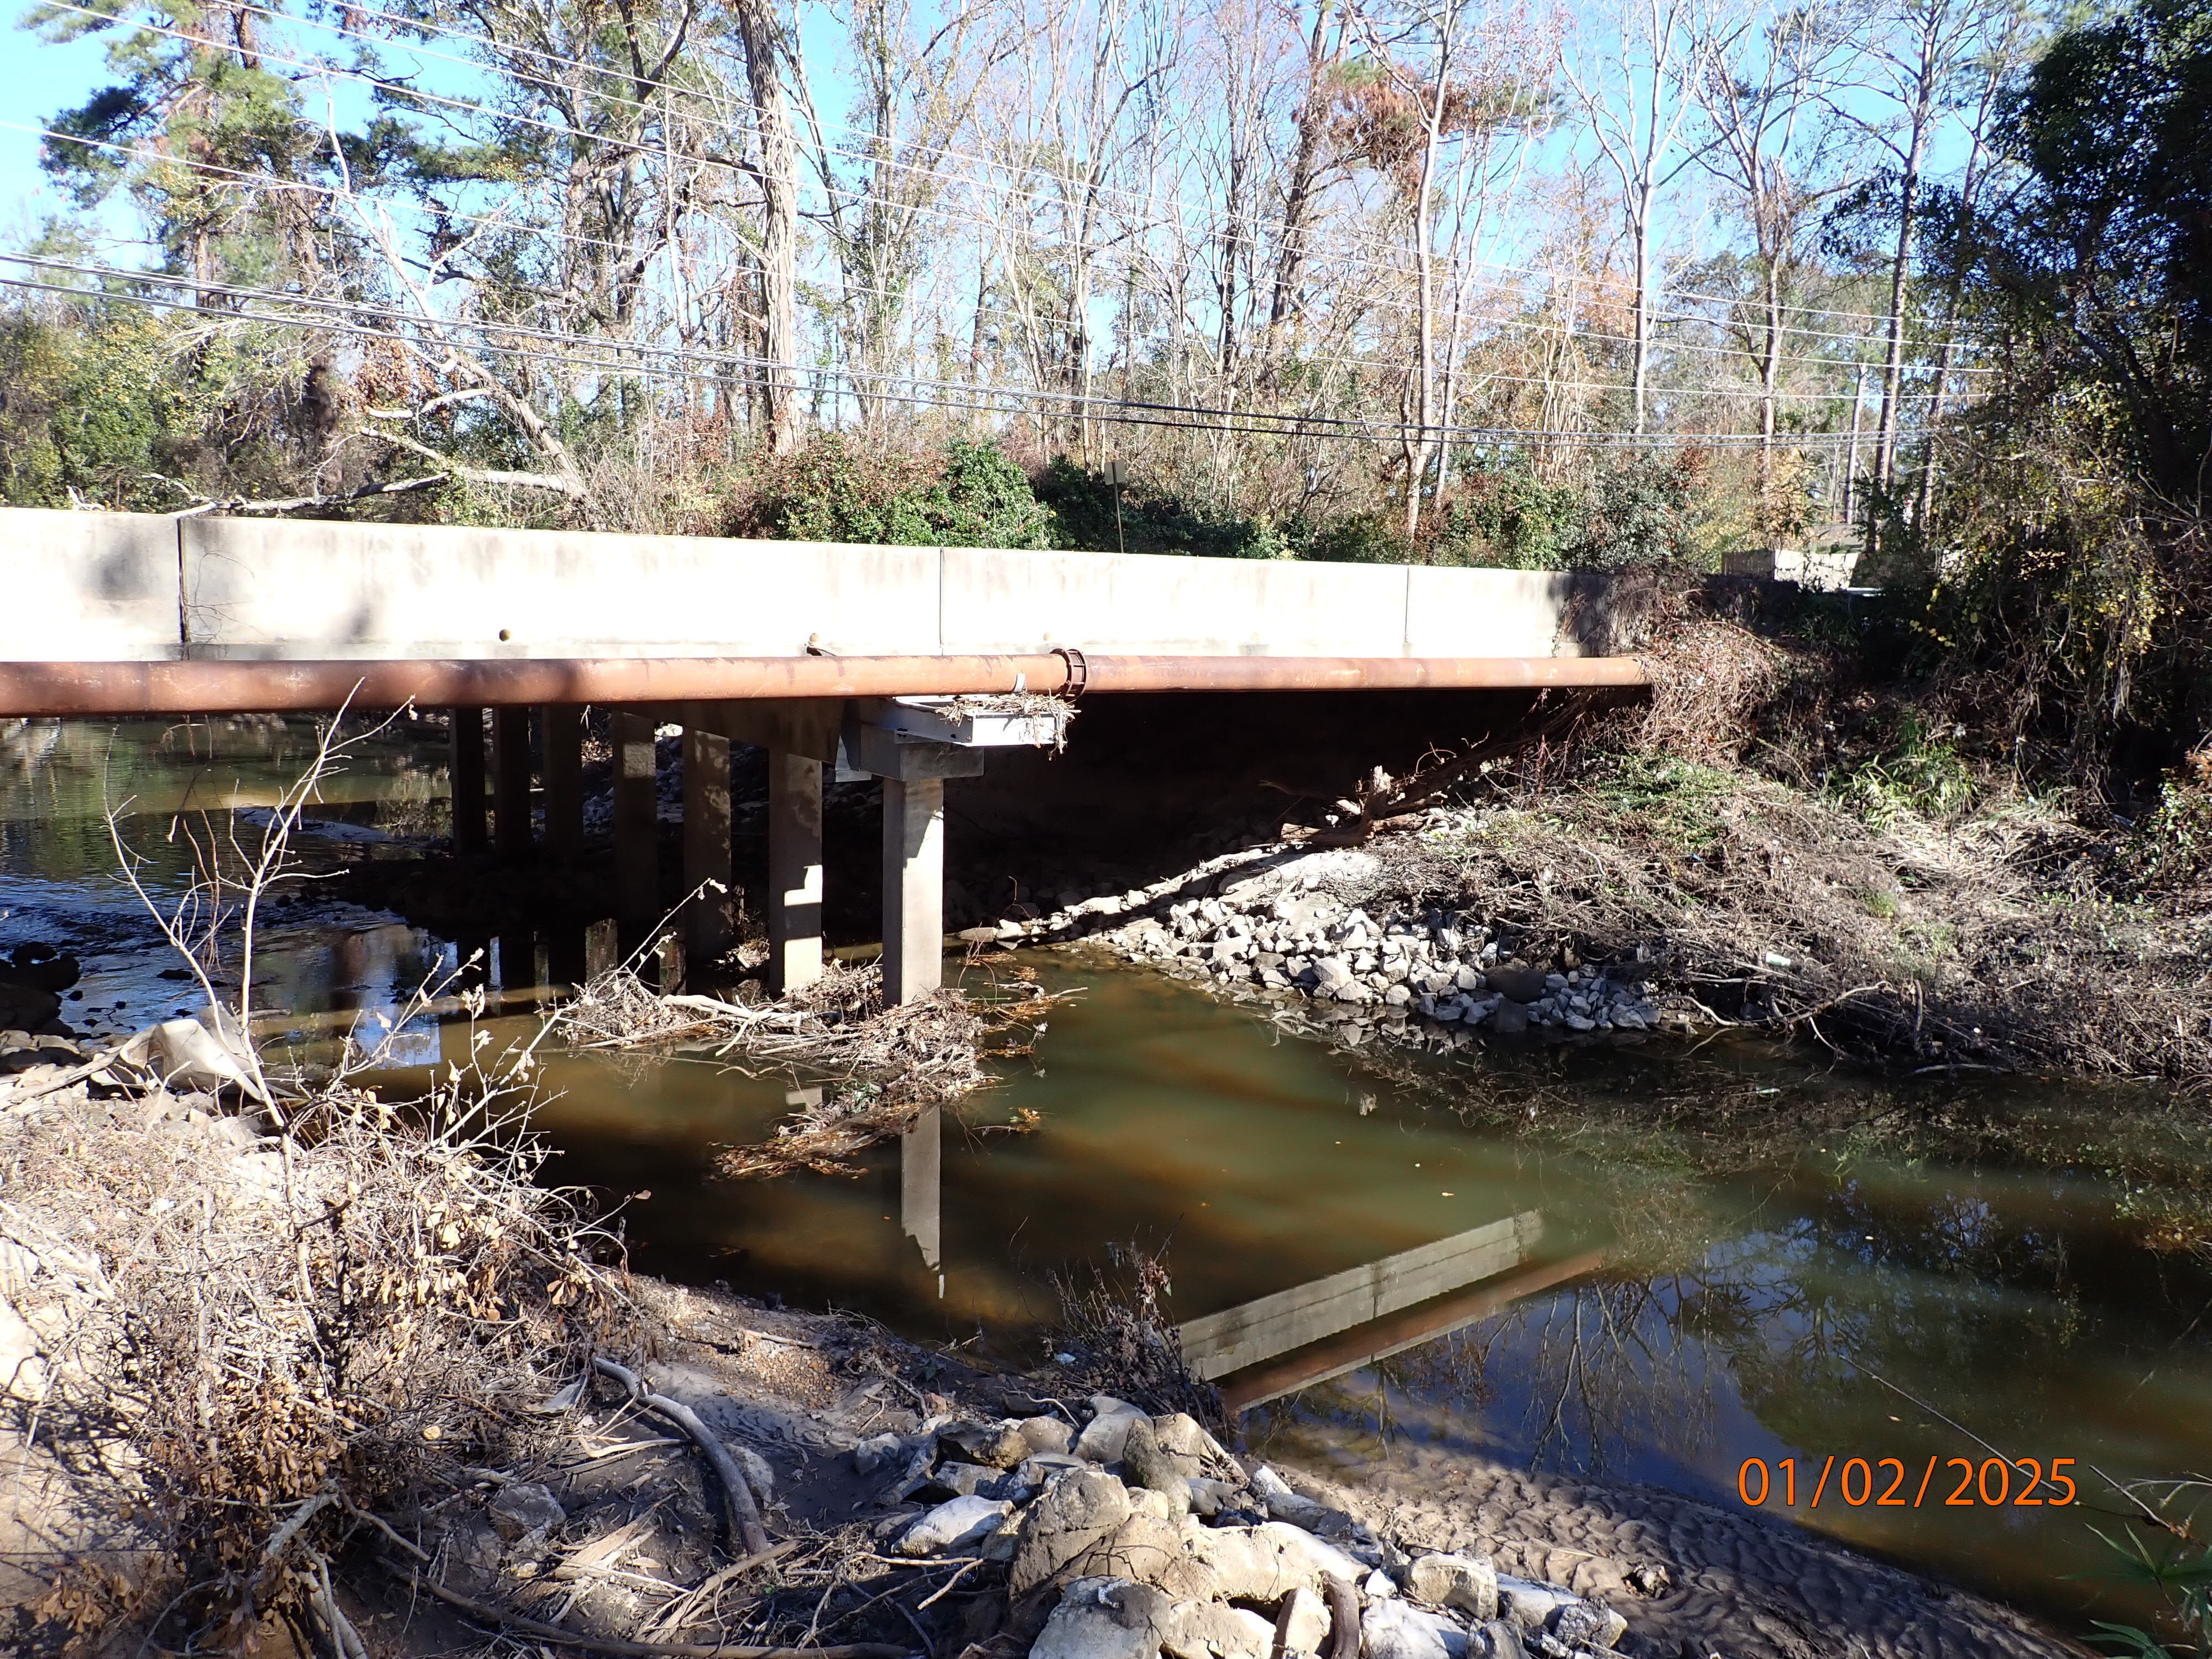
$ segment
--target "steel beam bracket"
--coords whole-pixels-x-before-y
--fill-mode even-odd
[[[1054,647],[1052,653],[1059,656],[1066,665],[1066,677],[1059,695],[1071,702],[1079,698],[1087,688],[1089,671],[1087,659],[1080,649],[1072,647]]]

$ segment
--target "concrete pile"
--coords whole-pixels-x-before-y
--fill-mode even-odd
[[[1539,1028],[1561,1036],[1641,1032],[1658,1028],[1663,1018],[1656,984],[1636,973],[1636,966],[1533,967],[1483,918],[1432,907],[1366,908],[1349,896],[1379,872],[1373,858],[1355,851],[1214,861],[1178,882],[1124,896],[1092,899],[1033,922],[1001,925],[1002,936],[1048,939],[1097,938],[1133,961],[1206,977],[1226,989],[1284,1000],[1305,1000],[1310,1018],[1331,1024],[1376,1025],[1447,1036],[1480,1030],[1506,1036]]]
[[[963,1561],[1006,1572],[1004,1614],[995,1640],[969,1653],[1026,1651],[1032,1659],[1565,1659],[1610,1650],[1627,1629],[1620,1613],[1561,1587],[1499,1576],[1484,1553],[1407,1553],[1342,1511],[1296,1491],[1265,1463],[1238,1461],[1187,1414],[1153,1416],[1109,1395],[1095,1395],[1079,1425],[1053,1415],[986,1423],[932,1419],[915,1436],[877,1436],[851,1454],[863,1474],[890,1472],[884,1502],[928,1506],[888,1518],[875,1528],[883,1547],[903,1560]]]

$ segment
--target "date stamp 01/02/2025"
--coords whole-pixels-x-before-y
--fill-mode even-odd
[[[2071,1457],[2052,1457],[2046,1470],[2042,1459],[1988,1457],[1978,1463],[1966,1457],[1930,1455],[1923,1468],[1911,1468],[1899,1458],[1840,1457],[1830,1454],[1810,1484],[1809,1507],[1817,1508],[1825,1501],[1852,1507],[2055,1507],[2073,1504],[2077,1496],[2075,1480],[2064,1471],[2077,1461]],[[1757,1508],[1776,1499],[1782,1507],[1795,1507],[1801,1499],[1799,1459],[1793,1457],[1773,1460],[1747,1458],[1739,1468],[1738,1493],[1744,1504]]]

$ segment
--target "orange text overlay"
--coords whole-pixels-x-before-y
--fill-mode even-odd
[[[1929,1456],[1923,1465],[1892,1458],[1828,1455],[1814,1473],[1811,1460],[1748,1458],[1740,1466],[1738,1492],[1745,1504],[1757,1508],[1772,1501],[1782,1506],[1837,1504],[1850,1507],[2012,1507],[2064,1506],[2076,1501],[2075,1482],[2065,1471],[2076,1462],[2073,1457],[2033,1458]]]

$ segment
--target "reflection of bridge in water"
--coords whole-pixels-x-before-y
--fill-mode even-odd
[[[1185,1361],[1193,1376],[1216,1383],[1232,1413],[1335,1377],[1476,1323],[1521,1299],[1584,1276],[1602,1266],[1604,1252],[1591,1249],[1547,1258],[1540,1249],[1546,1230],[1540,1212],[1531,1210],[1188,1321],[1176,1328]],[[942,1112],[933,1107],[902,1134],[901,1145],[901,1225],[943,1297],[945,1283],[941,1224]]]
[[[1544,1232],[1541,1215],[1530,1211],[1190,1321],[1178,1328],[1185,1357],[1193,1374],[1216,1383],[1232,1413],[1338,1376],[1471,1325],[1522,1299],[1590,1273],[1602,1264],[1603,1252],[1592,1249],[1547,1260],[1536,1249]]]

